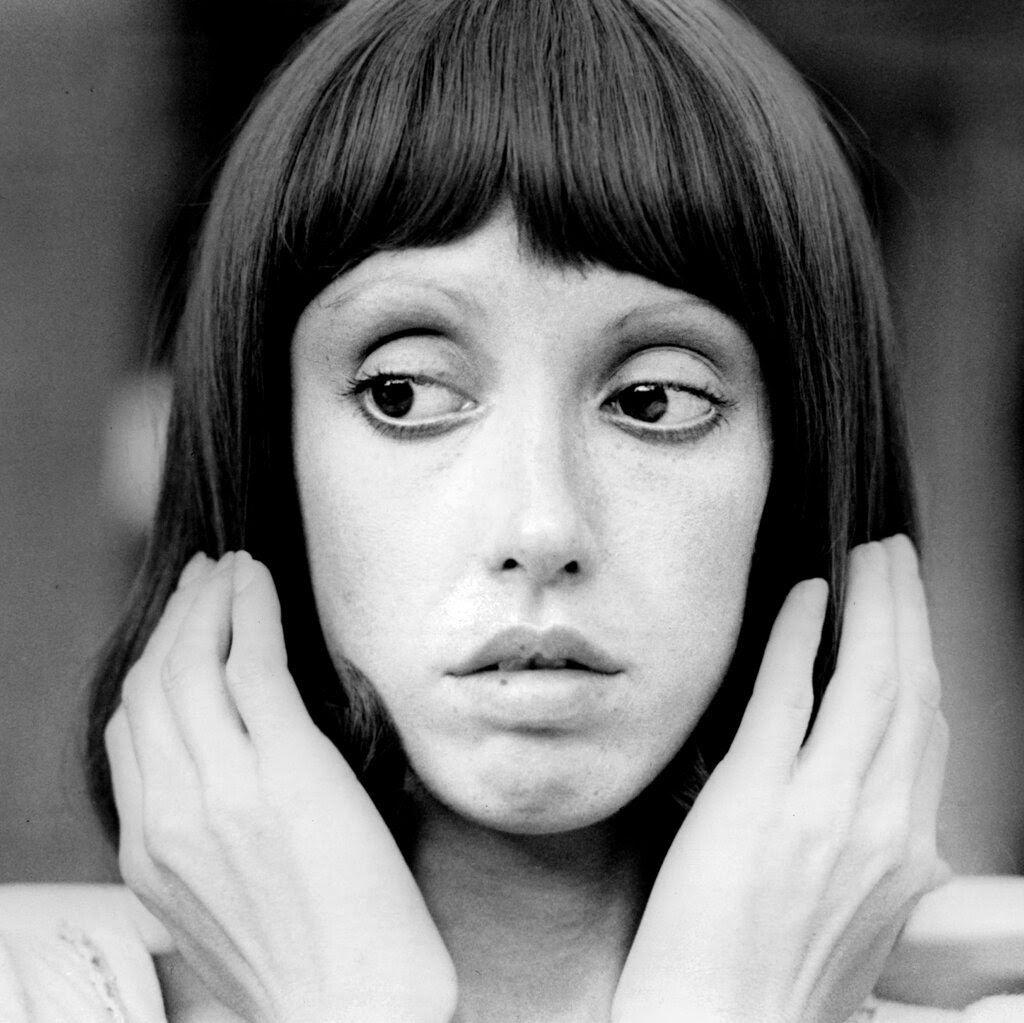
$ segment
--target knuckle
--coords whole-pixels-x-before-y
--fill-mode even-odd
[[[277,771],[266,779],[264,788],[268,804],[276,812],[291,809],[301,816],[317,813],[316,799],[309,789],[308,783],[304,783],[300,769],[291,768]]]
[[[258,666],[255,658],[250,652],[233,651],[225,666],[225,674],[228,685],[231,690],[237,690],[253,687],[255,678],[258,672]]]
[[[253,819],[256,807],[250,788],[243,784],[214,784],[204,786],[202,793],[202,801],[205,817],[211,829],[217,831],[230,830]]]
[[[181,812],[164,806],[157,812],[144,813],[142,824],[143,839],[148,857],[156,864],[170,865],[182,857],[187,858],[194,845],[192,837],[195,829],[194,823]]]
[[[800,801],[800,813],[805,833],[814,838],[832,841],[843,839],[853,829],[856,813],[856,787],[835,776],[826,776],[816,780],[804,793]]]
[[[249,649],[232,651],[224,670],[231,688],[253,691],[274,683],[281,672],[281,667],[273,662],[269,656]]]
[[[176,644],[168,653],[160,668],[160,680],[166,694],[171,697],[189,689],[194,683],[196,673],[198,666],[194,653],[188,646],[181,644]]]
[[[899,690],[899,678],[893,667],[889,665],[875,667],[867,673],[867,684],[870,693],[883,703],[889,705],[895,703]]]
[[[809,682],[804,685],[789,685],[781,695],[780,701],[784,709],[796,715],[800,720],[813,710],[814,702],[814,691],[812,686]]]

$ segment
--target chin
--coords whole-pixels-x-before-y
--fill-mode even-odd
[[[614,816],[622,806],[608,808],[582,805],[566,800],[558,803],[538,801],[532,803],[494,802],[488,805],[450,806],[452,810],[473,823],[491,830],[516,835],[551,835],[575,832],[600,824]]]
[[[549,764],[549,771],[536,761],[522,765],[523,770],[517,771],[511,763],[495,769],[492,765],[474,765],[457,772],[416,771],[421,783],[432,798],[466,821],[491,830],[517,835],[548,835],[578,831],[610,820],[643,791],[649,779],[636,779],[630,785],[621,771],[602,770],[568,771]]]

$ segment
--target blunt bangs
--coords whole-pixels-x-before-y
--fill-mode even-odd
[[[353,0],[277,83],[273,92],[310,97],[305,110],[280,104],[276,124],[256,124],[264,158],[283,153],[290,162],[264,208],[275,210],[277,250],[270,263],[288,266],[288,287],[303,306],[335,276],[375,251],[441,244],[471,232],[504,202],[513,208],[527,247],[539,257],[568,265],[598,263],[688,290],[731,314],[754,336],[774,318],[765,267],[790,268],[798,278],[820,211],[796,208],[802,193],[820,198],[835,186],[818,149],[814,107],[788,70],[747,27],[718,8],[651,0],[596,4],[585,0],[481,0],[471,3],[430,0],[372,5]],[[736,60],[737,38],[751,59]]]

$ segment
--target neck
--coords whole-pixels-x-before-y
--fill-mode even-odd
[[[560,835],[507,835],[474,825],[426,797],[421,806],[420,824],[410,857],[417,880],[455,964],[460,988],[458,1023],[480,1023],[491,1020],[544,1021],[606,1021],[618,978],[637,927],[647,892],[647,876],[640,856],[626,844],[614,821]]]

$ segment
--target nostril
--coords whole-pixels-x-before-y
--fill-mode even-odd
[[[518,560],[510,557],[505,559],[502,563],[501,568],[502,571],[509,571],[518,569],[527,566]],[[580,573],[580,566],[578,561],[574,559],[567,562],[561,567],[565,574],[574,575]]]

